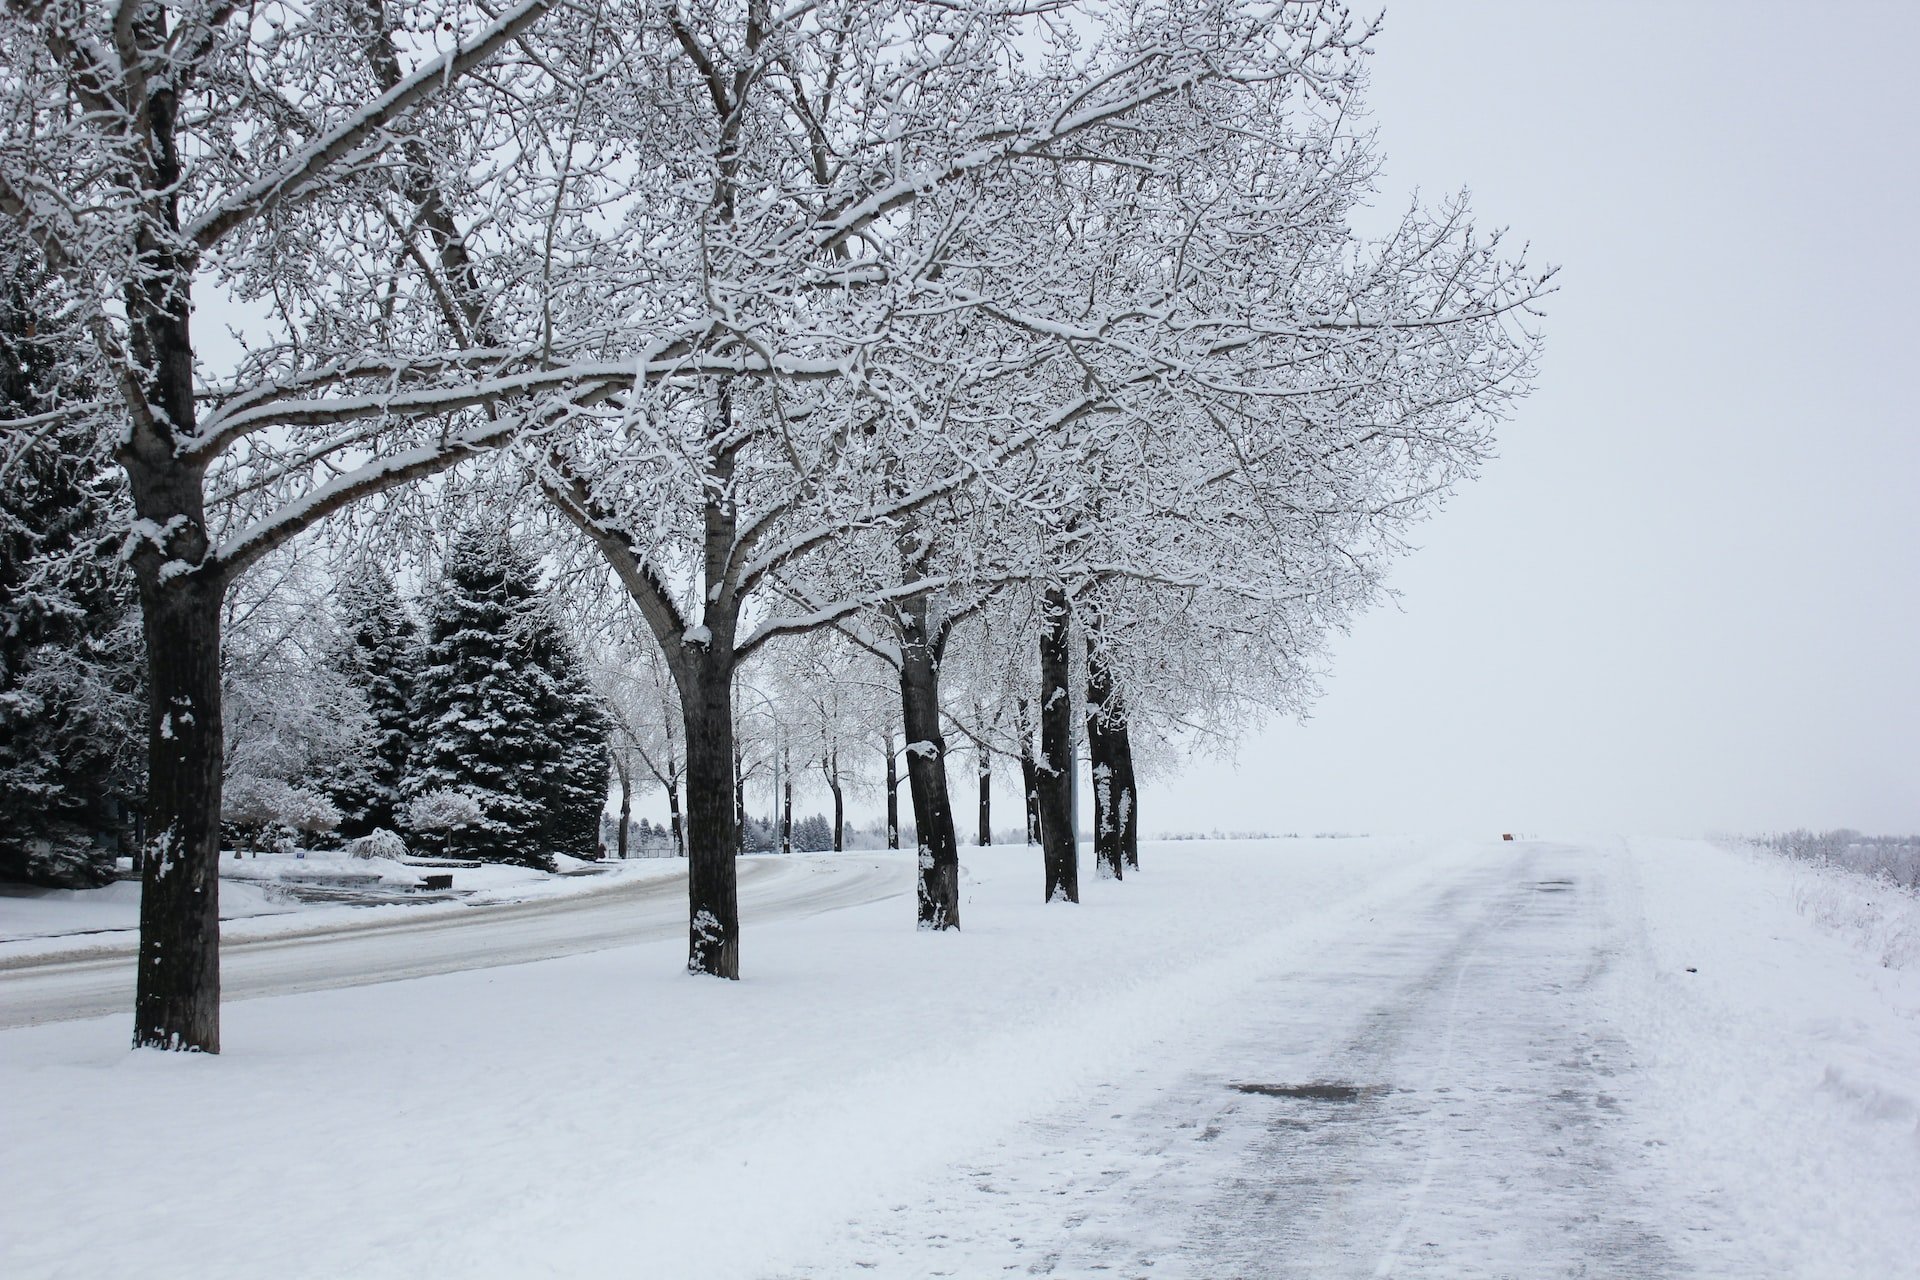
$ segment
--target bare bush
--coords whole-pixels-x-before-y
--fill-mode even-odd
[[[1842,868],[1910,892],[1920,892],[1920,836],[1869,836],[1847,828],[1817,833],[1805,829],[1758,837],[1751,843],[1796,861]]]

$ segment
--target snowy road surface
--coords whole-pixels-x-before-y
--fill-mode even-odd
[[[378,983],[494,966],[517,964],[683,935],[686,925],[685,871],[676,876],[635,880],[586,895],[404,915],[389,912],[363,922],[345,920],[224,943],[222,960],[223,1002]],[[123,940],[73,956],[11,960],[0,955],[0,1029],[115,1013],[132,1014],[134,945]],[[748,921],[812,913],[898,895],[909,887],[901,868],[884,860],[803,860],[750,857],[738,863],[743,916]]]
[[[981,1277],[1920,1277],[1913,1213],[1920,1191],[1920,973],[1895,968],[1796,911],[1796,872],[1767,859],[1690,842],[1497,843],[1379,839],[1148,845],[1144,873],[1122,884],[1088,881],[1080,907],[1042,905],[1036,850],[966,851],[962,934],[917,934],[909,895],[797,918],[749,913],[739,984],[684,977],[679,935],[521,965],[234,1003],[219,1059],[126,1053],[124,1013],[0,1033],[0,1274],[234,1277]],[[862,874],[839,860],[807,860],[822,881]],[[905,860],[865,859],[906,883]]]
[[[1620,1115],[1618,1079],[1632,1058],[1609,1019],[1602,988],[1624,951],[1643,949],[1611,860],[1583,848],[1527,846],[1407,895],[1319,948],[1309,968],[1276,967],[1254,977],[1225,1019],[1183,1042],[1178,1066],[1099,1081],[1084,1104],[1043,1121],[991,1158],[977,1160],[927,1198],[860,1226],[861,1246],[793,1275],[884,1274],[1238,1277],[1431,1275],[1652,1277],[1683,1271],[1665,1232],[1677,1227],[1649,1197],[1648,1155]]]

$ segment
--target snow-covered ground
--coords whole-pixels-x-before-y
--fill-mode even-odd
[[[679,937],[527,964],[230,1004],[219,1059],[127,1053],[125,1015],[0,1032],[6,1161],[0,1163],[0,1275],[833,1277],[1026,1274],[1151,1276],[1638,1275],[1894,1277],[1920,1275],[1912,1215],[1920,1199],[1920,982],[1796,911],[1793,869],[1695,842],[1479,843],[1374,839],[1148,844],[1143,874],[1120,885],[1087,880],[1081,906],[1043,906],[1037,851],[966,851],[964,933],[914,932],[907,863],[881,858],[900,890],[883,902],[800,917],[747,916],[740,984],[683,977]],[[797,859],[823,881],[877,859]],[[668,920],[685,905],[649,896],[631,909]]]

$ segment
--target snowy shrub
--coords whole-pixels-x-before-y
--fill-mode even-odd
[[[1908,890],[1920,890],[1920,837],[1867,836],[1847,828],[1817,833],[1803,829],[1761,837],[1751,843],[1798,862],[1841,867]]]
[[[400,815],[402,822],[408,829],[418,832],[444,831],[478,824],[484,817],[480,804],[468,793],[450,788],[440,788],[421,794],[403,806]]]
[[[273,840],[274,848],[289,848],[298,844],[300,835],[315,835],[333,830],[341,820],[339,810],[323,795],[280,778],[241,773],[227,780],[222,789],[222,821],[237,829],[246,848],[256,847],[269,828],[278,828],[282,833]]]
[[[1869,837],[1848,828],[1818,833],[1800,830],[1729,843],[1744,844],[1791,860],[1800,866],[1792,892],[1798,913],[1866,950],[1885,968],[1920,967],[1920,837]]]
[[[325,796],[302,787],[292,787],[287,812],[279,819],[282,823],[296,831],[309,834],[322,834],[333,831],[339,824],[341,817],[339,809]]]
[[[345,847],[352,858],[400,860],[408,856],[408,849],[402,837],[387,829],[378,827],[367,834],[349,841]]]
[[[274,821],[283,807],[287,793],[291,791],[291,786],[283,780],[275,778],[263,778],[250,774],[240,774],[227,779],[222,790],[222,820],[246,828],[260,828]]]
[[[1920,896],[1834,865],[1807,868],[1794,887],[1794,900],[1797,911],[1867,951],[1882,967],[1902,969],[1920,966]]]

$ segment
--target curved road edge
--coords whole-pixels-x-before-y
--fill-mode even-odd
[[[685,929],[685,871],[677,875],[617,884],[601,892],[470,907],[408,919],[387,915],[365,922],[336,922],[222,943],[222,1001],[228,1001],[380,983],[540,960],[666,939]],[[911,889],[911,863],[899,855],[839,855],[792,858],[746,858],[739,863],[743,927],[870,903],[905,894]],[[135,957],[131,943],[113,949],[28,957],[0,964],[0,1029],[131,1012]]]

